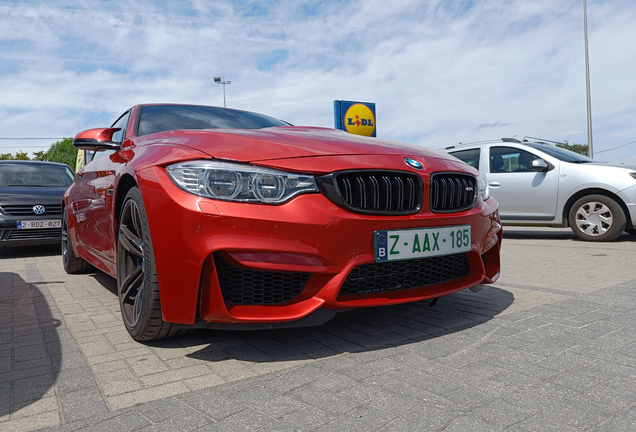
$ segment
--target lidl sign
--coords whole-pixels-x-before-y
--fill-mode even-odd
[[[336,100],[334,103],[335,128],[344,130],[350,133],[355,134],[372,137],[376,137],[376,127],[375,104],[371,103],[347,101],[342,101]]]

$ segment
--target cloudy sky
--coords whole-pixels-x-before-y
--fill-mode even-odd
[[[214,83],[214,75],[233,82],[226,87],[228,106],[265,113],[299,125],[333,126],[334,99],[376,102],[378,136],[437,148],[463,141],[525,135],[573,143],[587,143],[583,15],[583,0],[285,0],[279,1],[199,0],[0,0],[0,139],[0,152],[46,150],[54,140],[14,139],[69,137],[84,129],[110,125],[119,114],[136,103],[169,102],[223,105],[222,86]],[[588,18],[595,159],[636,164],[636,0],[588,0]]]

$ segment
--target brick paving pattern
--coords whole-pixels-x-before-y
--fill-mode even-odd
[[[632,431],[636,422],[636,279],[633,262],[636,255],[636,236],[623,235],[617,242],[599,244],[578,242],[568,230],[507,229],[502,254],[502,279],[476,295],[469,290],[441,298],[433,309],[428,302],[344,312],[323,326],[303,329],[240,332],[224,331],[197,331],[185,337],[146,344],[135,343],[122,328],[114,280],[104,274],[66,275],[57,248],[0,249],[0,430],[209,431],[245,430],[262,431],[580,431]]]

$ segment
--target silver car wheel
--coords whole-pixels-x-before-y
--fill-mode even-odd
[[[569,225],[576,236],[582,240],[587,241],[611,241],[620,236],[626,227],[627,223],[626,214],[620,203],[611,197],[600,194],[592,194],[582,197],[575,202],[570,209],[568,219]]]
[[[611,229],[613,222],[613,216],[611,210],[604,204],[596,201],[592,201],[583,204],[576,210],[576,225],[582,232],[589,236],[599,236],[605,234]]]

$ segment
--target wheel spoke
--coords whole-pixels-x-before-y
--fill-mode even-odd
[[[593,234],[592,231],[593,226],[587,223],[578,223],[578,220],[576,226],[583,232],[588,235],[592,235]]]
[[[596,226],[592,224],[588,224],[587,228],[584,229],[584,232],[588,235],[593,236],[598,234],[593,230],[597,227]]]
[[[135,232],[139,233],[141,231],[140,228],[140,221],[139,216],[138,209],[136,206],[132,206],[131,211],[131,218]]]
[[[135,255],[143,258],[144,254],[143,249],[143,244],[142,240],[130,231],[126,225],[120,225],[120,234],[119,241],[120,245],[124,247],[125,250]]]
[[[136,299],[139,295],[139,289],[143,282],[143,267],[139,267],[134,269],[131,273],[127,275],[121,283],[121,286],[119,290],[120,294],[120,298],[122,303],[132,304],[131,298]]]
[[[589,210],[590,207],[586,204],[586,205],[580,207],[577,212],[577,216],[580,216],[586,220],[588,219],[590,214],[588,210]]]
[[[134,317],[133,317],[135,322],[138,320],[141,313],[142,305],[142,296],[138,294],[135,298],[133,306]]]
[[[594,203],[594,213],[597,214],[601,215],[602,214],[611,213],[608,207],[605,205],[601,203]],[[598,207],[596,206],[601,207],[597,210],[596,208]]]

